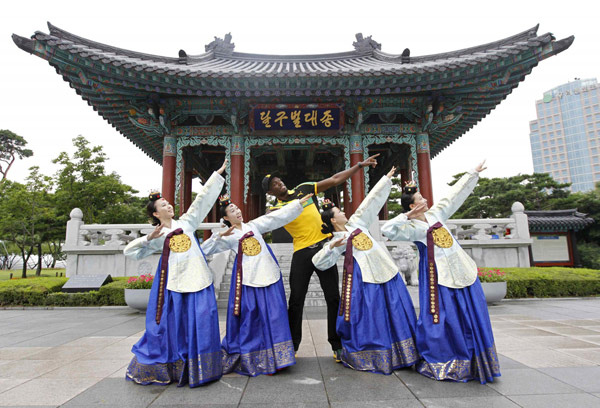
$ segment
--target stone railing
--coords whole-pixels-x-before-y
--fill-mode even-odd
[[[519,202],[515,202],[511,208],[512,213],[510,218],[484,219],[450,219],[446,223],[452,233],[458,240],[463,249],[473,258],[479,267],[530,267],[529,247],[532,241],[530,237],[527,216],[524,212],[524,206]],[[403,273],[407,282],[414,284],[418,283],[416,249],[412,243],[397,241],[388,241],[383,237],[387,247]],[[380,221],[380,227],[387,221]]]
[[[71,218],[67,225],[67,233],[63,250],[67,256],[67,276],[109,273],[113,276],[134,276],[154,272],[158,264],[160,254],[156,253],[141,260],[127,259],[123,254],[123,250],[127,243],[136,238],[150,233],[154,228],[148,224],[83,224],[81,210],[76,208],[70,214]],[[482,267],[529,267],[529,247],[531,243],[526,215],[522,204],[516,201],[511,208],[512,214],[510,218],[488,219],[455,219],[446,221],[448,226],[466,252]],[[380,221],[371,226],[370,231],[375,238],[383,241],[408,282],[415,285],[419,279],[416,273],[418,259],[414,245],[408,242],[389,241],[380,235],[380,227],[386,221]],[[211,268],[215,274],[215,288],[220,284],[231,254],[226,252],[208,257]],[[202,223],[198,231],[214,230],[222,228],[219,223]]]
[[[70,219],[67,223],[66,237],[63,251],[66,255],[66,276],[83,275],[109,274],[113,276],[136,276],[155,272],[160,256],[159,252],[140,260],[134,260],[123,256],[123,250],[127,244],[134,239],[149,233],[155,228],[148,224],[85,224],[82,219],[83,215],[80,209],[76,208],[70,212]],[[207,257],[211,268],[215,275],[215,284],[217,288],[220,283],[230,255],[227,251],[226,252]],[[202,223],[197,231],[211,230],[221,227],[219,223]]]

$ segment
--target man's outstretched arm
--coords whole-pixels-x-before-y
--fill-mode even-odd
[[[354,174],[361,169],[368,166],[372,166],[374,168],[377,164],[376,156],[377,158],[380,153],[369,157],[365,160],[347,169],[337,173],[330,177],[326,179],[322,180],[318,182],[316,187],[317,193],[325,191],[332,187],[340,185],[348,179]]]

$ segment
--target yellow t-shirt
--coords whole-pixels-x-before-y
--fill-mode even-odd
[[[317,183],[313,182],[307,182],[299,185],[289,192],[289,201],[282,201],[278,199],[277,202],[271,209],[277,209],[286,205],[292,200],[301,198],[307,194],[316,194],[303,205],[304,209],[300,215],[296,219],[284,226],[293,239],[294,252],[300,250],[323,240],[331,236],[331,234],[323,234],[321,231],[322,221],[318,206],[317,193],[316,189]]]

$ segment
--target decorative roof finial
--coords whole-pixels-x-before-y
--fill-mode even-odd
[[[229,56],[232,54],[235,46],[235,44],[231,42],[232,37],[230,33],[225,35],[224,39],[219,38],[215,36],[213,41],[205,46],[205,52],[213,51],[218,54]]]
[[[382,45],[371,38],[373,36],[363,37],[362,33],[357,33],[356,36],[357,41],[353,42],[353,47],[354,45],[355,50],[361,53],[370,52],[376,49],[380,50]]]

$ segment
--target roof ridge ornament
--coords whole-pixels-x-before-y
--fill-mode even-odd
[[[234,50],[235,44],[231,42],[232,37],[231,33],[227,33],[224,37],[224,39],[219,38],[215,36],[213,41],[206,45],[205,46],[205,51],[208,52],[212,51],[216,54],[227,56],[231,56]]]
[[[364,37],[362,33],[355,34],[357,41],[353,42],[353,45],[356,51],[360,53],[368,53],[374,50],[381,50],[381,44],[372,39],[372,36]]]

